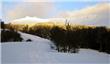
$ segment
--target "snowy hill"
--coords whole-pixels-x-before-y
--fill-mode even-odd
[[[43,19],[35,17],[31,17],[27,16],[26,17],[18,19],[16,19],[14,20],[9,22],[9,23],[14,24],[25,24],[29,25],[42,24],[64,24],[65,22],[64,23],[65,19],[63,18],[55,18]]]
[[[47,19],[43,19],[35,17],[31,17],[27,16],[25,18],[15,19],[17,20],[10,21],[10,23],[15,24],[30,24],[37,23],[46,22],[50,21]]]
[[[24,40],[23,42],[15,42],[3,43],[1,44],[2,48],[1,47],[2,53],[2,64],[33,64],[33,63],[37,64],[41,63],[39,64],[54,64],[52,63],[59,64],[65,64],[63,63],[68,64],[90,64],[88,63],[95,64],[109,64],[110,62],[109,60],[110,56],[109,54],[103,53],[88,49],[80,49],[79,53],[61,53],[54,51],[56,50],[51,49],[51,46],[53,46],[52,42],[46,39],[41,38],[36,36],[31,35],[19,32]],[[31,42],[24,42],[28,39],[30,39],[33,41]]]

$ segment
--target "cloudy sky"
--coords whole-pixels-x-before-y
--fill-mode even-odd
[[[79,1],[75,0],[3,0],[2,3],[2,8],[1,6],[2,11],[2,15],[1,13],[0,16],[2,16],[2,19],[5,21],[10,21],[15,19],[22,18],[26,16],[29,16],[43,18],[48,18],[57,17],[60,13],[68,11],[74,11],[82,9],[87,7],[91,7],[91,6],[105,2],[105,0],[77,0]]]

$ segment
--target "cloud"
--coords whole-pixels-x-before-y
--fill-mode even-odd
[[[24,0],[24,2],[53,2],[55,0]]]
[[[2,5],[0,0],[0,20],[2,16]]]
[[[23,0],[26,2],[104,2],[109,0]]]
[[[110,11],[110,3],[102,3],[89,7],[79,10],[75,11],[69,11],[63,12],[59,14],[59,17],[68,18],[68,21],[71,23],[75,24],[90,25],[105,26],[109,26],[110,24],[109,25],[110,21],[110,17],[109,19]]]
[[[5,15],[6,19],[10,21],[11,20],[12,20],[25,17],[26,16],[34,16],[42,18],[47,18],[52,15],[53,12],[54,14],[55,9],[54,4],[51,2],[23,2],[21,3],[14,8],[14,9],[7,11]],[[34,0],[31,0],[32,1]],[[30,0],[29,0],[29,1],[30,1]]]

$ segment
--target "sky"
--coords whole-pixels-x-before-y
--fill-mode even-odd
[[[0,6],[2,14],[0,14],[0,17],[2,17],[2,20],[7,21],[9,21],[20,18],[27,16],[32,16],[42,18],[49,18],[54,17],[58,15],[59,15],[59,13],[67,11],[74,11],[82,9],[88,7],[101,3],[105,2],[105,0],[3,0],[1,3],[1,8]]]

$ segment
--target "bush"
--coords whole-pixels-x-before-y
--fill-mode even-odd
[[[110,46],[109,48],[110,44],[110,29],[109,29],[105,27],[89,27],[85,28],[85,27],[82,28],[78,26],[79,27],[73,27],[69,25],[66,25],[66,29],[60,28],[62,27],[55,26],[51,29],[50,34],[51,32],[51,39],[54,43],[56,46],[58,51],[61,52],[70,52],[74,53],[78,52],[78,49],[81,48],[88,48],[97,50],[101,52],[105,52],[110,53]]]
[[[45,38],[50,39],[50,28],[47,26],[38,25],[34,26],[30,28],[29,29],[28,33],[39,36]]]
[[[31,42],[32,40],[31,39],[27,39],[26,42]]]
[[[55,26],[51,29],[50,33],[51,31],[51,39],[57,47],[57,50],[60,52],[69,52],[74,53],[78,52],[79,45],[78,42],[79,41],[77,37],[76,39],[76,36],[78,33],[74,31],[72,31],[72,30],[67,28],[67,30],[64,29],[57,26]],[[68,27],[69,27],[69,26],[68,25]]]
[[[51,39],[57,47],[57,50],[60,51],[65,51],[64,47],[65,48],[66,41],[65,43],[65,30],[57,26],[54,26],[51,30],[51,32],[50,30],[51,36],[50,35]]]
[[[1,42],[5,42],[16,41],[22,41],[22,37],[21,39],[20,34],[14,31],[8,30],[1,30]]]

